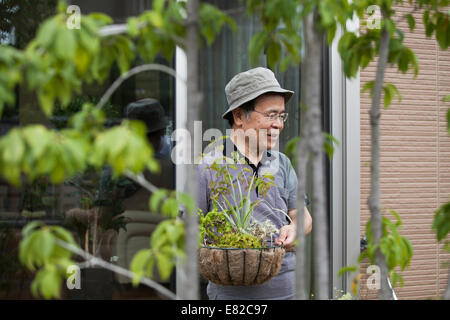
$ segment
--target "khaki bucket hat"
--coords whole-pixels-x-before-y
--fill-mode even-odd
[[[252,100],[265,93],[272,92],[280,93],[285,95],[285,101],[287,102],[295,92],[281,88],[273,72],[269,69],[262,67],[257,67],[244,72],[242,72],[234,76],[228,83],[225,88],[226,97],[228,102],[229,108],[222,116],[222,118],[226,119],[227,115],[233,110],[241,106],[245,103]]]

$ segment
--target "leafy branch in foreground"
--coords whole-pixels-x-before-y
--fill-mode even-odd
[[[233,20],[210,4],[200,3],[199,21],[188,21],[185,2],[173,0],[154,0],[152,10],[147,10],[138,17],[129,18],[126,25],[113,30],[112,19],[106,15],[96,13],[80,16],[81,26],[80,30],[67,28],[66,22],[68,18],[65,2],[60,0],[56,14],[43,22],[38,30],[36,36],[23,51],[0,44],[0,114],[5,104],[13,105],[15,101],[14,88],[20,86],[35,94],[40,107],[47,116],[51,116],[57,103],[64,109],[70,102],[74,94],[81,94],[83,84],[102,83],[107,77],[116,63],[122,75],[126,75],[132,63],[138,56],[145,61],[152,61],[159,53],[171,60],[178,44],[184,48],[187,25],[200,22],[199,33],[209,45],[225,25],[235,28]],[[13,129],[7,134],[0,138],[0,174],[14,185],[19,185],[27,179],[32,181],[42,176],[49,176],[52,183],[60,183],[91,166],[98,170],[106,165],[113,169],[113,179],[123,175],[134,176],[144,188],[152,185],[140,179],[139,173],[147,169],[155,173],[160,169],[153,155],[153,150],[145,138],[146,127],[137,121],[124,120],[121,125],[107,130],[103,128],[104,114],[90,105],[84,105],[82,111],[73,116],[70,123],[71,128],[59,131],[49,129],[39,125]],[[172,270],[174,256],[182,256],[184,236],[183,223],[175,218],[180,206],[193,213],[196,204],[185,194],[172,193],[162,201],[161,211],[172,218],[159,225],[155,231],[158,237],[152,237],[150,251],[140,255],[133,265],[138,278],[150,270],[146,267],[154,258],[164,277]],[[52,259],[42,262],[38,252],[36,266],[41,268],[36,284],[47,299],[59,295],[57,283],[62,279],[61,271]],[[42,239],[52,248],[51,232],[63,232],[43,227],[30,232],[24,239],[24,256],[36,254],[37,246],[28,246],[27,237]],[[106,102],[101,100],[99,108]]]
[[[450,241],[446,238],[450,231],[450,202],[447,202],[440,207],[435,213],[433,221],[432,228],[436,233],[437,241],[440,242],[445,239],[444,246],[445,250],[450,252]]]
[[[389,274],[392,279],[393,286],[395,287],[400,280],[400,286],[404,286],[403,277],[394,269],[398,267],[403,272],[410,264],[413,253],[413,249],[412,245],[408,239],[400,234],[399,230],[402,224],[399,214],[395,211],[391,210],[397,221],[395,222],[384,216],[382,218],[382,229],[383,231],[379,246],[375,245],[372,234],[371,222],[370,218],[366,225],[366,234],[368,243],[367,248],[359,257],[358,262],[361,263],[363,259],[368,258],[371,264],[375,264],[375,253],[378,247],[386,258],[387,265]],[[339,270],[338,275],[340,276],[347,272],[356,272],[359,268],[356,266],[348,266]],[[356,282],[360,279],[361,275],[357,275],[354,282]],[[353,288],[353,294],[356,294],[356,284]]]
[[[121,125],[105,130],[101,130],[102,113],[85,104],[83,110],[71,117],[71,123],[75,127],[61,130],[48,129],[42,125],[32,125],[13,129],[0,138],[0,173],[9,182],[15,185],[20,185],[23,174],[31,181],[37,178],[48,175],[52,183],[62,183],[64,179],[71,178],[78,172],[83,172],[89,164],[98,169],[105,165],[111,165],[115,178],[128,170],[135,173],[148,169],[154,172],[158,171],[159,167],[153,156],[153,150],[145,136],[145,125],[137,121],[124,120]],[[98,131],[93,130],[94,126]]]
[[[49,226],[37,221],[29,224],[23,229],[22,233],[23,239],[19,248],[19,258],[24,265],[31,270],[37,272],[31,286],[32,294],[36,297],[41,295],[46,299],[57,298],[61,298],[61,286],[65,278],[68,278],[70,268],[77,263],[71,258],[74,254],[86,259],[89,265],[97,265],[136,280],[137,275],[133,272],[115,265],[93,256],[78,247],[69,232],[63,228],[58,226]],[[175,295],[164,287],[157,283],[145,277],[139,276],[138,282],[134,281],[135,285],[140,282],[155,289],[168,298],[175,299]]]
[[[31,290],[34,296],[41,294],[44,298],[49,299],[55,297],[60,297],[60,289],[62,280],[67,276],[67,267],[77,264],[71,258],[71,253],[54,243],[58,239],[72,245],[77,246],[70,232],[59,226],[45,226],[42,222],[34,221],[22,229],[22,240],[19,247],[19,258],[22,264],[32,271],[38,270],[31,286]]]

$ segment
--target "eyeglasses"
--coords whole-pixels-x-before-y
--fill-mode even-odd
[[[283,113],[269,112],[271,113],[264,113],[254,110],[252,110],[252,112],[256,112],[261,114],[270,121],[272,122],[278,120],[278,117],[281,121],[282,122],[286,122],[286,121],[288,117],[288,113],[283,112]]]

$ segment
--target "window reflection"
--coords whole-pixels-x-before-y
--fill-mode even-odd
[[[48,224],[59,224],[71,230],[81,248],[94,255],[128,269],[132,258],[138,250],[149,247],[149,237],[159,221],[163,219],[160,215],[149,212],[148,203],[150,193],[126,178],[112,179],[110,168],[106,167],[99,171],[90,168],[58,185],[53,185],[45,177],[28,184],[25,179],[22,187],[16,188],[0,179],[0,298],[11,299],[31,299],[30,285],[34,275],[22,267],[18,260],[18,246],[22,227],[32,220],[40,220]],[[103,108],[107,118],[106,127],[118,125],[125,117],[143,121],[148,128],[147,138],[156,151],[156,157],[164,175],[145,173],[146,178],[158,187],[174,189],[174,167],[170,159],[171,144],[169,138],[174,126],[174,78],[159,72],[145,72],[126,80]],[[6,108],[0,120],[0,136],[15,127],[38,122],[50,128],[61,129],[68,127],[68,119],[81,109],[85,102],[96,104],[109,86],[120,74],[116,65],[111,71],[108,80],[101,84],[92,84],[84,86],[82,94],[74,97],[67,107],[55,106],[53,116],[48,120],[40,110],[34,94],[21,87],[16,90],[16,105]],[[22,48],[33,38],[38,27],[45,18],[54,14],[57,0],[40,1],[26,0],[6,1],[0,0],[0,43]],[[63,285],[63,299],[120,299],[137,298],[160,299],[154,290],[145,286],[132,287],[130,279],[90,266],[83,265],[79,259],[82,272],[82,290],[69,290]],[[96,1],[79,0],[70,2],[79,6],[82,13],[101,12],[111,15],[116,23],[123,23],[129,15],[136,15],[151,7],[151,1],[122,1],[118,0]],[[150,102],[144,106],[150,113],[137,114],[129,111],[129,106],[143,101]],[[156,274],[156,279],[175,292],[174,276],[164,282]],[[158,56],[155,62],[173,67],[173,63]],[[158,110],[157,114],[160,118],[151,116],[151,111]],[[137,59],[133,65],[139,65],[145,62]]]

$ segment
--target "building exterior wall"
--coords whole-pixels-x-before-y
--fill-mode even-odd
[[[403,75],[392,68],[387,69],[385,81],[395,84],[401,93],[402,102],[395,98],[388,109],[382,110],[381,123],[381,192],[382,211],[391,219],[395,219],[389,212],[396,209],[403,222],[401,233],[409,239],[414,249],[411,265],[401,274],[404,279],[404,287],[395,289],[398,299],[422,299],[435,298],[442,295],[447,284],[448,266],[443,264],[450,261],[450,256],[437,242],[435,234],[431,228],[435,210],[450,199],[450,137],[447,133],[445,113],[450,106],[449,102],[443,102],[443,97],[450,94],[450,50],[441,51],[434,38],[426,39],[420,12],[414,14],[416,18],[416,29],[410,33],[405,19],[397,25],[405,32],[405,42],[417,55],[420,64],[419,75],[415,79],[412,72]],[[370,216],[367,201],[370,190],[370,130],[369,113],[371,102],[369,93],[361,93],[361,137],[360,141],[361,151],[360,171],[361,175],[361,237],[365,235],[366,224]],[[368,276],[366,269],[369,264],[366,260],[361,266],[362,278],[360,284],[360,294],[362,299],[371,299],[376,297],[376,291],[369,290],[366,284]],[[376,61],[360,72],[361,89],[367,81],[375,79]],[[404,13],[411,11],[411,7],[400,7],[398,13]]]

